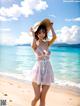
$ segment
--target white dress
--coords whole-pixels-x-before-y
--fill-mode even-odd
[[[37,83],[38,85],[50,85],[52,82],[54,82],[54,74],[52,68],[49,58],[50,57],[50,54],[49,53],[48,54],[44,56],[44,58],[43,59],[39,59],[40,55],[38,54],[43,53],[44,50],[45,49],[39,46],[39,47],[37,47],[37,49],[35,50],[36,58],[37,58],[37,60],[32,70],[32,81]],[[47,52],[48,52],[48,51]]]

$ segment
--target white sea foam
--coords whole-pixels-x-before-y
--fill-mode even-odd
[[[5,76],[7,76],[11,78],[17,79],[28,82],[31,82],[31,70],[29,70],[25,71],[27,70],[23,71],[23,73],[19,74],[12,73],[0,72],[0,75]],[[65,80],[61,80],[56,78],[55,79],[54,83],[61,86],[69,87],[76,88],[80,89],[80,83],[77,83]]]
[[[64,80],[60,80],[55,78],[55,83],[59,85],[64,86],[75,87],[80,89],[80,83],[76,83],[71,81]]]

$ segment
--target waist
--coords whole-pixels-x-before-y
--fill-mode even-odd
[[[49,58],[44,58],[40,59],[42,58],[37,58],[37,61],[42,62],[48,62],[49,60]]]

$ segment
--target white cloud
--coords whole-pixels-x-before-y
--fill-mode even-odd
[[[16,38],[11,35],[6,34],[8,35],[4,34],[6,35],[1,35],[0,38],[0,44],[3,45],[15,45],[16,44],[15,40]]]
[[[7,31],[8,32],[12,30],[9,28],[2,28],[1,27],[0,32]]]
[[[51,16],[49,17],[55,18],[57,17],[53,14],[52,14],[48,16]]]
[[[9,28],[0,29],[0,33],[2,34],[0,35],[0,43],[1,45],[31,44],[32,40],[33,39],[31,35],[26,32],[21,32],[21,34],[20,34],[19,38],[14,37],[11,33],[11,30]],[[1,33],[2,32],[2,33]]]
[[[0,16],[0,21],[7,21],[6,17]]]
[[[56,31],[57,35],[57,39],[56,42],[63,43],[73,44],[77,44],[80,43],[80,27],[75,25],[71,27],[65,26],[60,29],[62,30],[58,30]]]
[[[34,9],[38,11],[43,9],[44,11],[48,6],[46,2],[47,1],[38,0],[36,3],[36,4]]]
[[[40,0],[23,0],[25,1],[21,1],[20,6],[16,4],[13,4],[12,7],[7,8],[3,7],[0,8],[0,21],[7,21],[14,20],[18,20],[18,18],[22,15],[26,17],[27,17],[34,14],[34,10],[37,11],[44,10],[48,7],[48,3],[47,5],[46,1]]]
[[[32,37],[26,32],[21,32],[21,34],[17,40],[16,39],[16,44],[30,44],[32,41]]]
[[[14,6],[7,8],[4,7],[0,8],[0,21],[4,21],[17,20],[17,19],[20,15],[20,7],[18,5],[14,4],[12,5]]]
[[[13,0],[1,0],[0,2],[4,2],[2,3],[7,2],[11,2]]]
[[[63,0],[63,2],[67,2],[71,3],[76,2],[80,2],[80,0]]]
[[[17,42],[15,42],[16,38],[13,36],[10,28],[1,28],[0,31],[0,44],[3,45],[13,45]]]
[[[57,35],[57,39],[56,39],[55,43],[61,43],[74,44],[78,44],[79,43],[80,45],[80,27],[75,25],[70,27],[66,26],[63,27],[59,30],[57,30],[55,31]],[[30,34],[31,33],[25,32],[21,32],[20,36],[19,37],[19,38],[14,37],[12,34],[10,29],[8,28],[2,28],[4,29],[0,29],[0,33],[1,31],[4,33],[1,33],[0,38],[0,44],[10,45],[21,44],[31,44],[33,38],[32,37]]]
[[[11,37],[6,37],[8,38],[1,40],[4,42],[0,42],[4,45],[14,45],[15,43],[15,39],[14,39]]]
[[[30,44],[31,43],[33,38],[32,37],[30,32],[26,33],[28,32],[21,32],[20,36],[18,37],[17,37],[12,34],[12,30],[10,28],[4,27],[6,28],[1,28],[0,31],[0,44],[3,45],[10,45],[23,44]]]
[[[67,19],[66,17],[65,21],[74,22],[80,22],[80,17],[76,17],[78,18]]]

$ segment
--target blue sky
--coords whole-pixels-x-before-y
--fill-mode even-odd
[[[29,28],[34,25],[37,21],[40,21],[44,19],[44,18],[48,18],[52,20],[54,22],[54,26],[53,26],[57,35],[57,38],[56,43],[69,43],[71,44],[80,43],[80,12],[79,14],[80,6],[80,1],[78,0],[0,0],[0,35],[0,44],[12,45],[15,44],[21,44],[30,43],[32,41],[32,37],[29,36]]]

